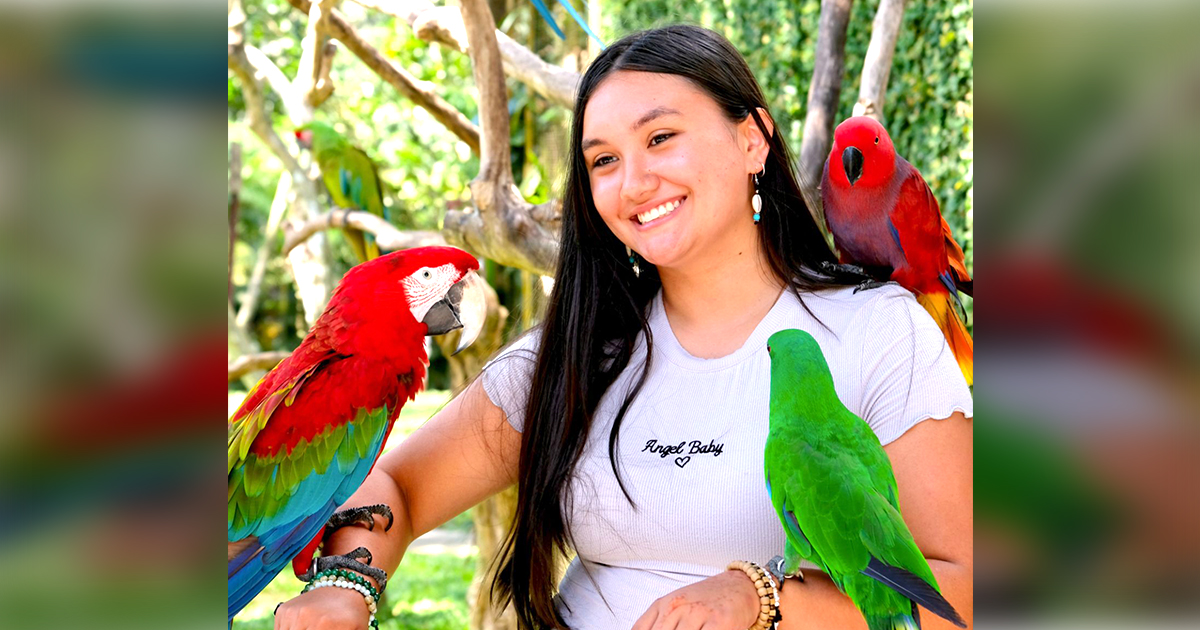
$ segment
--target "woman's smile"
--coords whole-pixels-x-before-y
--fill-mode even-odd
[[[648,209],[636,212],[633,219],[640,227],[648,229],[660,225],[668,219],[682,204],[687,198],[685,195],[665,202],[654,205]]]

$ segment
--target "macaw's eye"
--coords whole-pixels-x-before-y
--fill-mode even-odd
[[[874,143],[877,145],[879,142],[879,136],[875,137]]]
[[[422,277],[426,280],[428,280],[432,278],[432,274],[429,270],[425,270],[424,272],[423,270]]]

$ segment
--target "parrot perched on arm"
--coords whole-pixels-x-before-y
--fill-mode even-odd
[[[427,361],[423,338],[463,328],[459,350],[473,342],[482,327],[486,309],[474,256],[453,247],[427,247],[390,253],[352,268],[341,281],[324,312],[295,351],[259,381],[228,422],[228,613],[230,621],[292,559],[297,576],[311,579],[314,554],[327,526],[331,529],[358,521],[373,528],[375,513],[392,518],[387,505],[333,512],[358,489],[377,459],[403,404],[422,388]],[[317,570],[339,565],[378,578],[383,589],[383,572],[355,561],[364,557],[370,563],[369,551],[361,549],[346,556],[317,559]]]
[[[900,514],[896,481],[887,455],[869,425],[851,412],[839,401],[828,365],[817,342],[808,333],[792,329],[774,333],[767,342],[771,361],[770,426],[763,456],[768,494],[787,534],[782,566],[787,575],[798,575],[801,557],[819,566],[860,610],[871,630],[921,628],[917,603],[960,627],[966,627],[960,616],[941,595],[935,577]]]
[[[933,317],[942,331],[969,385],[973,385],[973,342],[965,327],[964,315],[957,291],[973,296],[973,281],[965,268],[964,254],[941,215],[938,203],[918,170],[896,153],[893,143],[882,125],[871,117],[859,116],[847,119],[835,129],[833,146],[824,168],[820,189],[826,222],[843,263],[853,263],[870,275],[884,274],[913,293],[921,304]]]
[[[301,126],[294,133],[301,146],[312,150],[326,187],[335,205],[342,208],[363,210],[387,220],[377,166],[366,153],[354,146],[329,125],[314,121]],[[347,227],[345,234],[360,263],[380,256],[380,251],[372,235]]]

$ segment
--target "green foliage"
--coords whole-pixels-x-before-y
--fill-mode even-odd
[[[972,5],[968,0],[936,0],[928,3],[908,2],[892,67],[883,117],[900,152],[924,174],[967,256],[968,269],[973,268]],[[401,228],[437,229],[447,208],[469,204],[468,182],[478,170],[478,158],[422,109],[414,107],[342,46],[333,64],[334,96],[317,112],[380,163],[391,221]],[[781,130],[794,152],[799,147],[814,59],[820,0],[701,0],[694,2],[643,0],[636,3],[604,2],[600,34],[606,42],[638,29],[676,22],[692,23],[721,31],[744,55],[762,86]],[[406,24],[351,2],[339,7],[364,38],[419,79],[436,84],[439,94],[471,119],[478,116],[468,56],[416,38]],[[547,103],[521,83],[509,80],[513,173],[524,195],[536,204],[559,194],[569,112]],[[246,285],[281,170],[277,161],[242,124],[245,105],[238,80],[229,75],[230,138],[242,142],[245,173],[233,275],[235,290]],[[288,77],[296,76],[306,17],[283,0],[246,0],[246,41],[264,51]],[[293,348],[305,330],[282,258],[272,255],[254,330],[264,349]],[[503,19],[501,29],[548,61],[571,66],[588,40],[556,3],[551,8],[568,34],[565,42],[554,35],[530,3],[517,3]],[[878,0],[854,3],[846,44],[845,68],[838,118],[850,116],[855,99]],[[522,283],[512,270],[502,269],[488,274],[516,321],[520,319]],[[277,129],[287,143],[292,140],[278,95],[267,89],[264,95]],[[353,257],[338,230],[327,232],[343,272]]]

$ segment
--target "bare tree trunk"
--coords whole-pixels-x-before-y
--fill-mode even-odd
[[[242,184],[242,148],[240,143],[234,141],[230,148],[230,189],[228,207],[229,241],[228,270],[228,278],[227,289],[229,303],[233,303],[233,286],[232,281],[234,254],[234,248],[236,240],[236,227],[240,204],[240,196]]]
[[[817,198],[816,191],[819,184],[823,165],[832,142],[832,135],[844,71],[844,53],[847,28],[852,0],[822,0],[813,76],[810,85],[807,103],[807,112],[801,145],[799,173],[806,200]],[[823,215],[818,206],[809,203],[810,209],[819,225],[825,230]]]
[[[503,59],[505,72],[511,77],[527,85],[554,104],[569,108],[573,107],[575,93],[580,77],[579,73],[548,63],[501,31],[496,30],[495,34]],[[436,6],[426,0],[354,0],[359,4],[396,17],[406,22],[420,39],[449,46],[461,52],[467,52],[468,47],[462,15],[457,6]],[[590,2],[589,7],[589,16],[593,8],[598,12],[599,2]],[[599,29],[598,21],[592,24],[594,31]],[[295,0],[294,5],[303,0]]]
[[[866,53],[858,99],[853,110],[853,116],[869,116],[884,124],[883,107],[887,85],[899,31],[902,23],[906,0],[881,0],[873,22],[871,39]]]
[[[249,323],[255,314],[261,294],[267,266],[273,252],[272,243],[279,229],[291,190],[291,173],[285,170],[281,176],[270,208],[267,222],[263,234],[263,242],[257,253],[255,265],[252,271],[240,306],[237,312],[236,323],[242,330],[248,330]]]
[[[243,28],[245,16],[240,7],[240,0],[232,0],[230,4],[229,47],[228,56],[229,68],[239,78],[246,103],[247,124],[292,174],[293,195],[292,202],[293,220],[299,220],[319,214],[316,186],[296,157],[275,131],[266,112],[259,75],[267,80],[273,89],[283,95],[284,104],[297,106],[297,110],[288,109],[288,113],[296,125],[311,119],[311,109],[295,96],[295,86],[288,82],[281,71],[265,56],[244,43]],[[307,324],[311,326],[322,311],[332,291],[334,282],[329,273],[329,250],[323,234],[290,253],[287,259],[295,281],[296,293],[303,307]]]
[[[516,187],[511,173],[509,121],[505,80],[492,16],[485,0],[462,0],[462,11],[475,80],[478,88],[481,135],[480,171],[471,184],[474,209],[447,212],[443,231],[448,241],[474,253],[507,264],[545,274],[554,268],[558,247],[557,230],[547,227],[558,216],[557,203],[551,202],[536,207],[526,202]]]
[[[468,594],[471,630],[516,630],[516,618],[511,606],[502,611],[494,610],[491,604],[491,584],[495,574],[492,562],[514,518],[517,488],[513,487],[482,502],[472,510],[479,560],[474,580]],[[451,384],[454,391],[460,391],[472,377],[479,373],[486,361],[503,343],[503,333],[508,317],[508,310],[501,305],[495,291],[485,283],[487,318],[484,328],[476,342],[456,355],[452,354],[459,340],[458,331],[434,339],[448,360]]]

